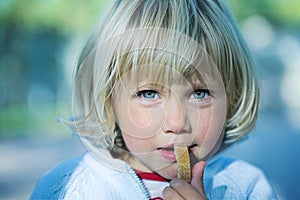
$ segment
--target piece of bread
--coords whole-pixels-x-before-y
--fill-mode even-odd
[[[191,181],[191,176],[190,161],[188,149],[186,145],[184,144],[175,144],[174,147],[174,151],[176,158],[178,166],[178,178],[186,181],[189,182]]]

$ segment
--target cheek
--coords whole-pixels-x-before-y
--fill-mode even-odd
[[[137,127],[135,128],[143,129],[151,126],[151,125],[153,121],[151,115],[151,109],[138,108],[138,106],[133,105],[128,107],[128,117],[133,126]]]
[[[138,156],[140,154],[145,155],[151,152],[153,152],[154,149],[155,151],[156,141],[151,138],[144,138],[133,136],[132,135],[122,131],[121,133],[124,141],[130,153],[137,154],[136,156]]]
[[[223,134],[225,126],[226,120],[226,116],[227,110],[225,105],[221,104],[220,106],[219,104],[213,112],[211,119],[211,125],[210,129],[212,129],[211,134],[216,138],[218,138]],[[209,129],[208,132],[210,133]]]
[[[133,103],[127,102],[121,106],[119,105],[115,106],[115,111],[116,121],[118,125],[122,132],[132,136],[138,137],[142,135],[140,134],[143,133],[143,130],[150,127],[152,123],[152,119],[150,114],[150,110],[145,109],[141,109]]]
[[[144,144],[142,139],[141,141],[139,138],[135,137],[133,137],[127,133],[126,133],[122,131],[122,133],[123,139],[126,145],[126,146],[130,152],[135,153],[142,153],[148,148],[144,145],[148,145],[146,144],[148,143]]]
[[[163,123],[164,111],[160,108],[162,107],[146,108],[138,105],[133,102],[133,103],[129,104],[127,112],[123,118],[126,123],[124,123],[120,121],[121,129],[122,130],[128,134],[129,134],[136,137],[142,138],[146,138],[151,137],[159,133],[162,127]]]
[[[214,152],[219,148],[220,144],[222,141],[223,133],[225,122],[224,115],[219,114],[220,112],[215,111],[211,109],[207,109],[209,110],[202,111],[198,121],[198,132],[195,138],[196,142],[200,147],[200,151],[199,154],[201,158],[205,157],[212,152]]]
[[[211,123],[210,119],[207,114],[201,114],[197,121],[197,125],[196,138],[198,142],[199,140],[199,143],[203,143],[201,142],[204,141],[206,137]]]
[[[219,138],[222,133],[224,126],[224,121],[225,123],[224,116],[220,115],[216,112],[212,112],[214,111],[211,109],[206,109],[208,110],[203,110],[199,115],[197,122],[193,123],[197,124],[196,139],[200,144],[206,141],[215,141]]]

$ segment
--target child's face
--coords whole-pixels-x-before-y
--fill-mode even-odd
[[[183,143],[187,145],[191,156],[192,162],[207,158],[217,151],[223,139],[224,133],[224,125],[226,113],[226,100],[223,86],[212,80],[206,80],[204,85],[194,80],[192,84],[183,77],[179,78],[177,76],[168,86],[158,83],[154,83],[144,78],[138,82],[138,87],[134,81],[120,81],[114,92],[113,101],[113,106],[117,125],[120,127],[123,138],[129,150],[137,159],[131,160],[126,160],[133,168],[145,171],[145,170],[154,171],[164,177],[170,179],[176,177],[177,173],[177,166],[175,156],[173,152],[173,145],[176,143]]]

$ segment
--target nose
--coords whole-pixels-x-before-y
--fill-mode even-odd
[[[180,103],[176,98],[165,103],[164,110],[165,108],[165,116],[166,114],[165,122],[163,126],[163,132],[166,133],[180,134],[181,133],[187,133],[191,131],[191,128],[188,116],[186,112],[185,106]]]

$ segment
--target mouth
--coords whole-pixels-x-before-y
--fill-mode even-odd
[[[163,147],[160,147],[157,149],[162,157],[167,160],[170,161],[174,162],[176,161],[176,157],[174,151],[174,144],[169,144],[171,145],[167,145]],[[194,147],[198,145],[194,144],[191,144],[193,145],[188,146],[189,154],[192,153]]]

